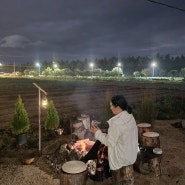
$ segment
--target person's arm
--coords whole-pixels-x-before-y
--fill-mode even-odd
[[[105,145],[109,147],[115,147],[117,143],[118,137],[119,139],[120,127],[117,125],[119,124],[113,123],[112,122],[112,126],[110,126],[109,125],[108,134],[100,132],[102,131],[98,129],[95,133],[95,138],[97,139]]]

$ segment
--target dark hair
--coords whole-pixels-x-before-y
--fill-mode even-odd
[[[132,112],[132,108],[129,106],[128,105],[126,100],[123,95],[116,95],[112,97],[111,100],[112,104],[116,107],[119,106],[122,110],[126,110],[127,112],[131,114]]]

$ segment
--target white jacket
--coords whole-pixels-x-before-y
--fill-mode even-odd
[[[96,131],[95,136],[95,138],[107,146],[108,146],[108,156],[110,168],[111,170],[115,170],[119,169],[124,166],[127,166],[133,164],[136,160],[138,148],[138,132],[136,122],[132,114],[130,114],[126,111],[122,111],[122,112],[108,120],[109,125],[108,134],[102,133],[101,130]]]

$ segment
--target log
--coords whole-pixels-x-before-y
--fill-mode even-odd
[[[161,151],[160,146],[159,133],[155,132],[146,132],[144,133],[143,134],[143,146],[153,147],[153,154],[152,152],[151,157],[149,161],[149,166],[150,170],[154,173],[156,177],[161,176],[161,159],[162,149]]]
[[[151,170],[155,175],[156,177],[161,176],[162,172],[161,174],[161,156],[158,157],[150,159],[149,164],[149,166]]]
[[[149,132],[153,129],[151,129],[151,124],[147,123],[139,123],[141,124],[137,124],[138,130],[138,140],[140,145],[142,146],[143,145],[142,141],[143,133],[148,132]]]
[[[125,166],[120,169],[116,170],[113,170],[111,171],[112,173],[113,184],[119,184],[130,185],[134,185],[134,176],[133,165],[128,165],[130,166]]]
[[[160,148],[160,146],[159,133],[155,132],[146,132],[144,133],[143,134],[142,140],[143,146],[153,147],[156,148]]]
[[[60,185],[86,185],[87,183],[88,174],[87,173],[87,165],[81,161],[70,161],[63,164],[61,173],[60,178]]]

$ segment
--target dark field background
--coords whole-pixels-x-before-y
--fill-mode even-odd
[[[99,120],[102,113],[103,108],[110,98],[112,96],[116,94],[122,94],[127,98],[128,104],[134,107],[143,97],[147,96],[151,96],[155,98],[159,98],[168,94],[177,95],[183,98],[185,97],[185,85],[182,83],[165,82],[161,83],[159,82],[125,81],[95,81],[91,80],[81,81],[74,81],[37,79],[17,78],[0,78],[0,128],[3,129],[10,128],[10,122],[12,115],[14,111],[14,105],[19,94],[21,96],[24,104],[29,116],[32,127],[38,124],[38,90],[33,84],[34,81],[37,84],[48,93],[47,98],[53,100],[56,108],[61,118],[64,116],[68,116],[69,117],[75,113],[80,114],[88,114],[95,119]],[[43,121],[46,110],[42,110],[41,117],[41,122]]]

